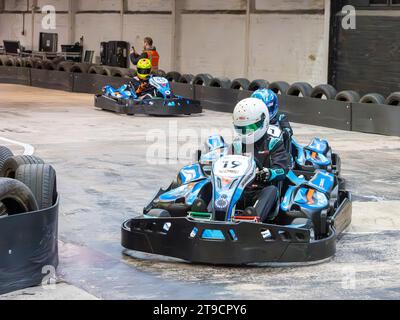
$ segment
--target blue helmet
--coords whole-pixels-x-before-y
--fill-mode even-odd
[[[267,107],[269,112],[270,118],[271,120],[275,118],[278,112],[279,108],[279,103],[277,95],[271,90],[269,89],[259,89],[252,94],[251,98],[256,98],[262,100]]]

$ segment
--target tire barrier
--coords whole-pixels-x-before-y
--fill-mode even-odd
[[[271,82],[273,83],[269,84],[268,88],[277,94],[286,94],[286,93],[290,86],[287,82],[281,81],[277,81],[275,82]]]
[[[269,83],[265,80],[261,79],[258,79],[251,82],[248,88],[249,91],[256,91],[256,90],[268,88]]]
[[[194,79],[194,75],[190,74],[182,74],[184,75],[180,75],[182,76],[180,77],[178,82],[181,83],[188,84],[192,84]]]
[[[69,72],[76,73],[88,73],[88,71],[91,66],[90,64],[84,63],[75,63],[70,67]]]
[[[348,91],[342,91],[337,94],[335,98],[335,100],[339,101],[350,102],[359,102],[361,98],[360,94],[358,92],[350,90],[346,90]]]
[[[69,61],[65,61],[58,64],[57,69],[59,71],[66,72],[70,72],[70,70],[74,64],[74,62]]]
[[[385,102],[386,105],[396,106],[400,106],[400,92],[395,92],[388,96],[388,97]]]
[[[7,178],[0,176],[0,231],[1,235],[0,248],[0,295],[10,292],[41,284],[44,276],[50,272],[54,273],[58,265],[58,198],[56,182],[56,174],[53,168],[47,164],[35,164],[43,160],[30,156],[15,156],[8,148],[0,146],[0,172],[11,172],[3,167],[12,168],[15,178]]]
[[[179,72],[171,71],[166,74],[166,78],[167,78],[169,82],[179,82],[180,78],[181,78],[181,74]]]
[[[195,85],[208,86],[211,81],[213,77],[209,74],[199,74],[195,76],[193,80],[193,84]]]
[[[228,90],[231,86],[231,81],[229,78],[225,77],[221,77],[219,78],[215,78],[211,79],[210,83],[209,84],[210,87],[224,88],[228,88]]]
[[[250,86],[250,82],[248,79],[244,78],[237,78],[232,81],[231,86],[230,88],[236,90],[248,90],[249,86]]]
[[[385,104],[385,100],[386,100],[381,94],[373,93],[372,93],[364,95],[360,100],[360,103],[371,104]]]
[[[288,113],[291,121],[340,129],[388,135],[395,135],[400,136],[400,107],[400,92],[395,92],[386,99],[378,94],[368,94],[361,99],[357,92],[349,90],[339,92],[334,97],[335,89],[327,85],[322,85],[312,88],[310,84],[299,82],[292,85],[282,81],[269,83],[268,88],[279,94],[282,111]],[[126,82],[126,78],[111,76],[112,67],[91,65],[85,73],[75,73],[31,68],[26,65],[35,63],[35,59],[25,59],[25,67],[10,67],[0,66],[0,83],[11,83],[36,86],[44,88],[85,93],[99,93],[104,85],[120,86]],[[244,78],[236,79],[230,84],[229,88],[210,86],[211,81],[216,79],[223,80],[222,78],[214,78],[208,74],[200,74],[195,76],[188,74],[180,75],[179,81],[172,81],[171,86],[176,94],[188,98],[202,101],[203,108],[225,112],[231,112],[238,101],[251,95],[252,91],[245,88],[250,81]],[[64,61],[57,66],[58,71],[63,67],[68,71],[74,63]],[[128,73],[134,70],[123,69]],[[1,61],[5,61],[3,56]]]
[[[332,86],[328,84],[322,84],[324,85],[319,85],[313,88],[313,89],[310,96],[313,98],[323,99],[330,100],[335,99],[335,98],[337,94],[337,90]]]
[[[313,88],[309,83],[303,82],[296,82],[289,87],[286,93],[286,94],[290,96],[305,97],[310,97],[312,92]]]

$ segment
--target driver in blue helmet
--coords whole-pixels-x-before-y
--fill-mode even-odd
[[[254,92],[251,97],[259,99],[265,104],[268,110],[270,118],[270,124],[279,127],[284,133],[284,138],[286,147],[288,151],[290,145],[290,141],[293,134],[293,131],[286,115],[279,112],[279,103],[278,96],[272,90],[268,89],[259,89]]]

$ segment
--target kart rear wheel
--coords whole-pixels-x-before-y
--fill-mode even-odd
[[[146,215],[156,218],[167,218],[171,217],[170,213],[166,210],[160,209],[151,209]]]

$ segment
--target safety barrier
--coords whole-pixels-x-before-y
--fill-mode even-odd
[[[325,99],[279,94],[281,111],[287,114],[292,122],[323,126],[342,130],[355,131],[379,134],[400,136],[400,106],[374,103],[366,103],[339,101],[332,99]],[[118,86],[126,82],[127,78],[121,78],[89,73],[75,73],[18,67],[0,66],[0,83],[13,83],[36,86],[52,89],[56,89],[74,92],[93,93],[99,92],[104,85]],[[251,95],[253,91],[206,86],[195,84],[171,82],[171,86],[175,94],[201,101],[204,108],[223,112],[232,112],[237,102]]]

